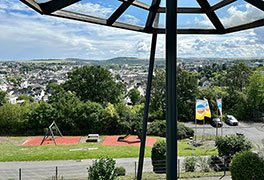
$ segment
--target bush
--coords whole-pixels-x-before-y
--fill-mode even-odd
[[[249,151],[245,151],[240,153],[239,153],[234,156],[230,167],[231,175],[233,180],[242,180],[240,179],[247,180],[253,180],[263,179],[264,175],[264,160],[254,153]]]
[[[92,165],[92,166],[88,168],[88,175],[89,173],[88,179],[91,180],[114,180],[116,179],[115,168],[115,164],[116,162],[111,158],[100,158],[99,160],[95,160]]]
[[[197,162],[197,166],[201,172],[209,172],[210,170],[210,159],[208,159],[205,157],[198,157]]]
[[[218,137],[216,140],[216,144],[218,151],[219,154],[222,155],[226,156],[231,157],[238,152],[251,150],[252,146],[251,142],[244,137],[245,136],[237,135],[230,135],[228,136],[222,137]]]
[[[118,176],[125,176],[126,174],[126,169],[123,167],[116,167],[115,170],[115,175]]]
[[[197,160],[195,157],[186,157],[183,162],[185,170],[185,172],[194,172],[195,170],[195,168]]]
[[[156,173],[166,173],[166,142],[165,140],[161,140],[157,142],[156,142],[152,148],[151,154],[151,158],[153,167],[153,171]]]
[[[154,120],[149,127],[148,132],[149,135],[159,136],[164,137],[166,137],[166,121],[164,120]],[[191,128],[187,127],[183,124],[179,123],[177,123],[177,138],[179,139],[183,139],[191,137],[195,136],[194,135],[194,130]]]
[[[184,124],[178,123],[177,124],[177,137],[178,139],[182,139],[189,138],[194,136],[194,130],[192,128],[188,127],[187,128]]]
[[[211,168],[215,171],[228,171],[229,169],[229,165],[231,161],[231,157],[225,157],[215,156],[211,156],[209,160],[210,165],[210,169]]]
[[[153,121],[150,125],[148,129],[148,134],[151,135],[163,137],[166,137],[166,121],[164,120],[157,120]]]

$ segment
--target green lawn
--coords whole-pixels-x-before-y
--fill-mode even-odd
[[[119,158],[138,157],[139,153],[139,147],[131,146],[104,146],[100,143],[80,143],[76,145],[58,145],[28,146],[21,146],[20,144],[27,138],[23,137],[0,137],[0,151],[2,155],[0,157],[0,161],[24,161],[47,160],[72,160],[87,159],[103,157]],[[205,155],[216,155],[217,151],[212,148],[207,148],[201,147],[197,148],[193,148],[185,141],[178,141],[178,156]],[[79,149],[82,148],[98,148],[97,150],[87,151],[69,151],[72,149]],[[146,146],[146,152],[145,156],[150,158],[151,152],[151,148]]]

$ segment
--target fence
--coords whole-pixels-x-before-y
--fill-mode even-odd
[[[61,164],[58,166],[53,166],[44,162],[33,163],[31,167],[27,164],[24,168],[22,163],[20,168],[14,167],[0,168],[0,180],[82,180],[87,179],[88,175],[88,167],[92,165],[92,161],[88,161],[82,162],[78,165],[74,164],[66,165],[72,161],[61,161],[61,163],[65,162],[65,165]],[[146,158],[144,164],[143,175],[143,179],[167,179],[165,174],[166,170],[166,162],[163,160],[159,160],[152,163],[150,158]],[[116,167],[124,167],[126,170],[126,174],[127,178],[132,180],[136,179],[137,171],[137,161],[132,158],[130,159],[116,159]],[[213,162],[209,162],[212,163],[207,165],[211,167],[211,171],[209,167],[208,171],[210,170],[212,175],[221,177],[221,176],[225,175],[225,171],[228,167],[225,162],[223,158],[215,158]],[[178,162],[178,173],[179,177],[185,176],[185,162],[184,157],[179,157]],[[194,171],[199,172],[200,177],[203,172],[208,173],[205,168],[206,164],[202,164],[197,160]],[[208,161],[209,157],[202,157]],[[222,171],[219,173],[215,175],[216,171]],[[40,163],[44,163],[41,167]],[[198,157],[194,157],[197,159]]]

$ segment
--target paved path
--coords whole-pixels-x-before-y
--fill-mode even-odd
[[[14,179],[18,179],[19,171],[21,167],[22,175],[22,179],[31,180],[37,180],[51,178],[56,175],[56,167],[58,167],[58,174],[66,178],[87,178],[88,174],[87,168],[92,164],[93,159],[89,159],[80,161],[80,160],[76,161],[72,160],[54,161],[41,161],[19,162],[0,162],[0,180]],[[127,174],[135,174],[135,166],[138,158],[125,158],[123,159],[116,159],[116,167],[122,166],[126,168]],[[151,162],[150,158],[145,158],[144,172],[151,172],[152,170]]]
[[[55,176],[56,172],[56,167],[57,167],[59,177],[63,177],[63,179],[67,179],[80,178],[87,179],[88,173],[87,168],[92,165],[93,159],[87,159],[85,160],[68,160],[46,161],[38,161],[16,162],[0,162],[0,180],[9,180],[13,179],[17,180],[19,176],[19,170],[21,167],[22,176],[22,180],[44,180],[51,179]],[[134,175],[137,170],[137,164],[138,158],[123,158],[119,159],[116,159],[116,167],[123,166],[126,170],[127,174]],[[143,172],[152,172],[151,158],[145,158],[144,163],[144,167]],[[180,161],[180,165],[182,168],[182,164],[184,157],[179,157]],[[212,180],[216,178],[213,176]],[[229,180],[226,178],[223,180]]]
[[[264,123],[249,123],[239,122],[239,125],[237,126],[230,126],[224,123],[223,126],[222,131],[221,128],[218,128],[218,135],[222,135],[220,134],[223,133],[223,135],[234,134],[239,133],[243,134],[250,140],[255,144],[259,146],[264,146]],[[200,135],[216,135],[216,128],[215,128],[208,124],[204,125],[197,125],[197,134]],[[194,123],[186,123],[184,124],[195,129],[195,127]]]
[[[198,178],[190,178],[184,180],[219,180],[219,177],[202,177]],[[221,179],[222,180],[231,180],[233,179],[229,176],[226,176]]]

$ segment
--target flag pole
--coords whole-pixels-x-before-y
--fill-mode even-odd
[[[197,100],[195,98],[195,138],[194,139],[196,144],[196,142],[197,138],[196,140],[197,136],[197,123],[196,114],[196,110]]]

